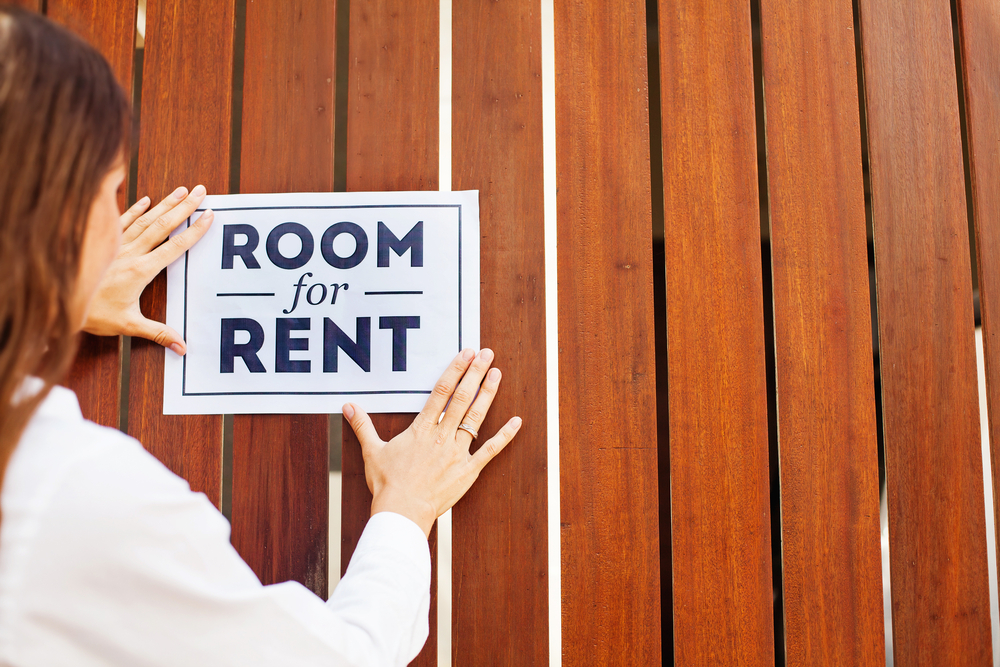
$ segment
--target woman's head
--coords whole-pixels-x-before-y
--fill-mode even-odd
[[[108,236],[118,230],[94,227],[88,234],[88,218],[106,222],[116,206],[109,202],[124,172],[123,159],[131,125],[128,101],[104,58],[83,41],[41,17],[18,9],[0,7],[0,258],[0,472],[31,413],[45,392],[30,400],[14,399],[25,376],[36,375],[49,387],[66,373],[74,355],[74,338],[85,310],[90,287],[105,269],[100,265],[112,244]]]

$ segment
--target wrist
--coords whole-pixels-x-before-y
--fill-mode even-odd
[[[384,488],[377,493],[373,499],[371,510],[372,516],[380,512],[392,512],[412,520],[428,537],[437,515],[431,504],[414,498],[403,492],[389,488]]]

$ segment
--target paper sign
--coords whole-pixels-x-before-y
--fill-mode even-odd
[[[479,227],[478,192],[434,192],[265,194],[209,196],[178,233],[211,208],[216,214],[211,228],[198,244],[168,268],[167,323],[183,335],[189,348],[185,357],[166,351],[164,391],[164,414],[336,413],[350,400],[372,412],[417,412],[423,406],[437,378],[460,349],[479,346]]]

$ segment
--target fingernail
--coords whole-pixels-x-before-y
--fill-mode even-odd
[[[192,192],[192,196],[200,197],[206,193],[206,188],[202,185],[198,184]]]
[[[345,404],[342,409],[343,414],[347,419],[351,419],[354,417],[355,411],[351,404]]]
[[[468,361],[474,358],[475,354],[474,350],[470,349],[471,348],[467,348],[462,351],[462,358],[467,361]]]
[[[512,427],[516,430],[520,428],[522,424],[522,419],[519,417],[514,417],[512,421]]]
[[[174,198],[179,199],[183,199],[187,193],[187,189],[182,186],[176,189],[173,193]]]
[[[214,219],[214,211],[208,208],[203,214],[200,219],[206,222],[208,222]]]
[[[184,349],[180,343],[176,343],[176,342],[169,345],[169,349],[171,349],[175,353],[180,356],[184,356]]]
[[[494,356],[494,354],[492,350],[488,348],[484,348],[484,349],[480,351],[480,356],[482,360],[488,362],[492,360]]]
[[[501,377],[501,373],[499,369],[494,368],[490,370],[488,376],[490,381],[495,382],[499,382]]]
[[[150,203],[150,199],[148,196],[144,196],[136,203],[142,206],[146,206]]]

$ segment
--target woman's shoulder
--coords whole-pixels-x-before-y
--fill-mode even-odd
[[[21,542],[30,534],[40,539],[43,535],[68,541],[81,540],[93,547],[103,542],[105,548],[112,548],[115,543],[154,531],[175,530],[176,516],[197,517],[211,525],[212,532],[228,532],[228,525],[202,494],[192,493],[187,482],[173,473],[144,449],[139,442],[115,429],[100,426],[82,418],[74,393],[57,386],[41,405],[26,429],[8,465],[0,495],[2,518],[0,525],[0,543]]]
[[[13,454],[5,474],[1,497],[4,517],[18,505],[25,502],[38,509],[59,492],[60,488],[82,476],[90,481],[85,485],[95,492],[77,500],[98,502],[108,499],[112,492],[118,494],[138,490],[146,494],[157,489],[178,492],[187,491],[187,483],[169,471],[134,439],[115,429],[100,426],[83,418],[75,394],[69,390],[58,386],[53,388],[33,416]]]

